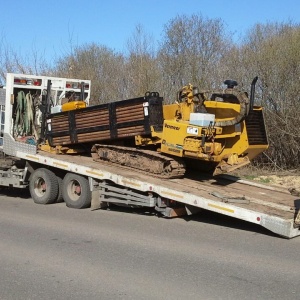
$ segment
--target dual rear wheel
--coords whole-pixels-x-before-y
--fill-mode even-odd
[[[40,204],[50,204],[65,201],[67,206],[71,208],[75,208],[80,209],[89,207],[91,203],[91,191],[90,191],[88,179],[80,175],[72,173],[68,173],[62,178],[55,175],[51,170],[44,168],[40,168],[35,170],[32,174],[30,178],[29,184],[29,188],[31,196],[35,203]]]

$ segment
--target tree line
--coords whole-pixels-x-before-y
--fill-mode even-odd
[[[143,96],[146,91],[158,91],[168,103],[175,101],[177,91],[184,85],[190,83],[202,89],[213,89],[221,87],[225,79],[234,79],[239,83],[238,87],[249,92],[251,82],[255,75],[259,77],[256,92],[256,104],[263,105],[270,147],[256,162],[277,169],[300,169],[300,134],[299,129],[300,115],[300,24],[291,22],[256,24],[236,43],[221,19],[213,19],[204,17],[200,14],[176,16],[166,23],[163,30],[161,40],[157,41],[143,29],[142,25],[137,25],[126,45],[126,52],[121,53],[97,42],[78,46],[70,45],[70,50],[53,62],[49,62],[42,53],[34,50],[27,56],[21,55],[0,39],[0,78],[4,84],[6,72],[14,72],[75,78],[92,79],[91,103],[96,104]]]

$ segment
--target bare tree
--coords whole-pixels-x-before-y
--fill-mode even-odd
[[[31,50],[27,52],[23,53],[17,51],[8,44],[4,36],[2,36],[0,40],[0,78],[4,83],[6,78],[6,73],[12,72],[14,73],[31,74],[40,75],[47,74],[51,73],[50,64],[47,62],[45,54],[38,51],[34,44],[33,45]]]
[[[72,54],[68,55],[67,57],[63,57],[58,60],[55,68],[57,76],[61,76],[73,78],[83,78],[92,80],[92,99],[91,103],[94,104],[104,103],[121,99],[124,97],[123,80],[125,76],[123,73],[124,67],[124,57],[120,54],[116,53],[107,47],[95,44],[90,44],[79,47],[75,47]]]
[[[249,31],[242,44],[236,47],[228,53],[226,68],[229,74],[236,74],[236,78],[244,85],[257,75],[260,77],[258,93],[257,94],[258,104],[262,104],[265,108],[265,114],[270,145],[267,155],[272,163],[281,168],[300,168],[300,136],[298,126],[300,119],[298,112],[300,108],[300,87],[299,83],[300,73],[300,54],[299,50],[300,44],[300,26],[289,22],[287,23],[277,23],[257,24]]]
[[[164,36],[159,53],[159,58],[161,66],[161,70],[167,94],[172,97],[181,86],[189,83],[189,82],[200,87],[214,87],[220,84],[220,78],[218,69],[225,51],[231,43],[230,37],[226,35],[223,22],[219,19],[213,19],[205,18],[200,15],[196,15],[188,16],[178,16],[170,21],[165,27]]]
[[[159,72],[157,64],[156,54],[155,47],[155,43],[152,36],[146,33],[144,29],[141,25],[137,25],[133,34],[128,40],[127,43],[128,53],[129,51],[128,57],[126,61],[126,70],[127,78],[126,82],[127,92],[127,97],[136,97],[144,95],[148,91],[156,91],[158,87],[159,77]]]

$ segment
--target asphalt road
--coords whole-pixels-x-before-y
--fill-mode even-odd
[[[63,203],[45,206],[34,204],[27,193],[23,191],[9,192],[0,190],[0,299],[175,299],[300,299],[300,262],[299,257],[300,237],[290,240],[282,239],[255,225],[207,212],[190,218],[166,220],[145,211],[118,208],[107,211],[103,210],[94,211],[69,209]]]

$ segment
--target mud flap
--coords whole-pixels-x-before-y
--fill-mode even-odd
[[[91,206],[91,210],[96,210],[106,208],[108,206],[107,202],[102,201],[101,198],[101,194],[100,190],[93,190],[92,193]]]
[[[179,207],[175,208],[167,207],[163,209],[162,209],[159,211],[164,217],[171,218],[183,216],[187,214],[185,207]]]
[[[300,210],[299,208],[296,212],[296,214],[294,222],[294,226],[295,228],[299,228],[300,226]]]

